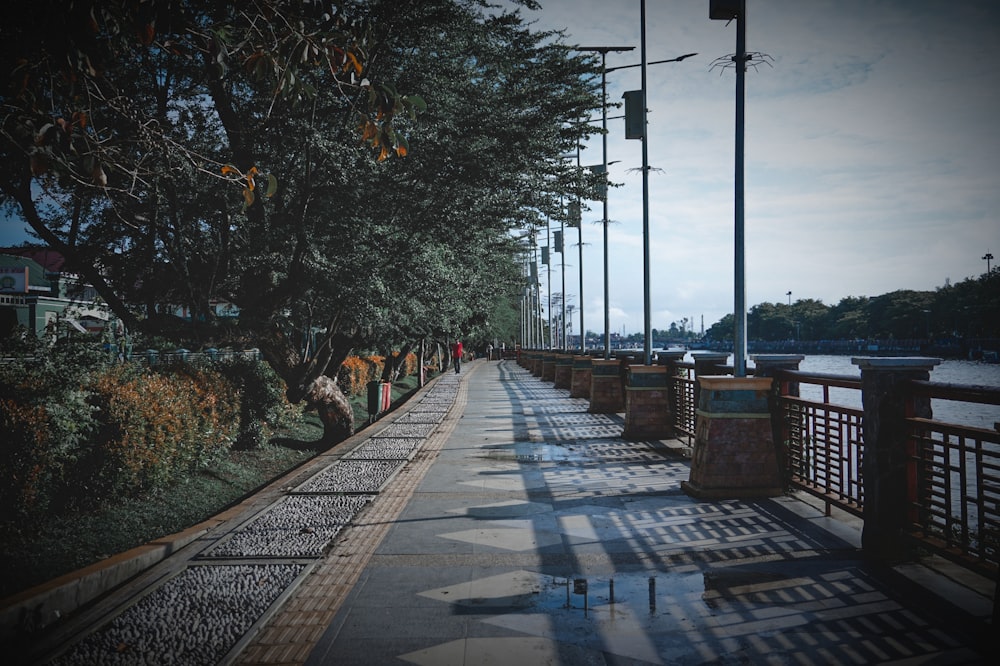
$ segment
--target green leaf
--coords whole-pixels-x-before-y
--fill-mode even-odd
[[[267,175],[268,180],[268,184],[265,196],[269,198],[275,194],[278,185],[276,177],[272,173]]]

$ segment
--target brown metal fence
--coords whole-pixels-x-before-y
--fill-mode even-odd
[[[910,535],[923,546],[988,575],[995,575],[1000,561],[1000,423],[992,430],[919,418],[908,418],[908,490]],[[782,389],[775,402],[777,434],[789,486],[823,499],[828,516],[834,507],[857,516],[864,516],[864,410],[831,401],[831,389],[862,390],[860,376],[822,374],[780,369],[775,376]],[[677,436],[692,445],[696,437],[697,382],[694,363],[676,362],[671,377],[671,404]],[[909,398],[923,397],[938,400],[951,400],[1000,406],[1000,388],[967,386],[912,380],[908,386]],[[820,399],[809,399],[798,396],[803,383],[819,387]],[[849,402],[861,404],[860,398]]]
[[[992,573],[1000,560],[1000,431],[953,424],[922,418],[908,418],[909,449],[908,454],[909,523],[912,535],[942,554],[958,560],[980,571]],[[951,400],[1000,405],[1000,388],[964,386],[922,381],[910,383],[913,394],[940,400]]]

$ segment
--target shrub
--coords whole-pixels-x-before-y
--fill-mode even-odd
[[[243,449],[252,449],[264,443],[273,432],[280,428],[290,426],[301,413],[300,409],[291,405],[287,400],[285,384],[269,365],[261,361],[237,356],[218,365],[219,370],[227,376],[234,387],[238,389],[242,396],[239,414],[239,434],[237,438],[237,447]]]
[[[384,357],[374,355],[366,357],[351,356],[346,359],[338,371],[337,382],[342,391],[348,396],[356,396],[365,394],[368,382],[380,380],[384,366]]]
[[[417,357],[413,352],[408,353],[403,359],[401,363],[399,360],[399,352],[393,352],[393,361],[394,365],[399,371],[399,378],[402,378],[414,375],[417,371],[418,366]]]
[[[154,372],[125,365],[110,367],[93,385],[100,408],[102,429],[91,463],[97,493],[127,493],[164,486],[183,472],[208,464],[226,451],[235,438],[238,425],[238,401],[216,372],[186,368],[182,371],[165,372],[162,368]]]

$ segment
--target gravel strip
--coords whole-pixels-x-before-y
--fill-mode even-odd
[[[234,533],[200,556],[211,558],[247,558],[320,557],[333,539],[358,512],[373,499],[374,495],[326,495],[322,496],[287,496],[251,522]]]
[[[411,411],[398,418],[395,422],[397,424],[436,424],[440,423],[444,416],[444,412],[419,412]]]
[[[356,448],[352,452],[345,456],[345,459],[366,459],[370,460],[387,459],[409,459],[423,441],[412,438],[406,438],[374,437]]]
[[[172,664],[192,666],[217,664],[247,632],[255,622],[304,569],[304,565],[293,564],[191,566],[117,617],[100,631],[96,632],[50,663],[57,665],[82,665],[107,664],[111,665]]]
[[[434,430],[437,426],[437,423],[427,424],[403,423],[393,423],[378,433],[378,437],[401,437],[424,438],[428,437]]]
[[[300,493],[376,493],[389,481],[392,476],[405,462],[404,460],[352,460],[342,459],[314,476],[295,490]]]

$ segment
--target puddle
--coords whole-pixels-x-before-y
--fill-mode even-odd
[[[678,597],[698,596],[705,591],[704,577],[701,572],[685,574],[671,574],[642,572],[633,574],[618,574],[608,577],[598,576],[566,578],[550,577],[537,596],[534,605],[540,610],[552,613],[562,611],[583,616],[599,622],[603,618],[638,618],[644,616],[651,618],[675,610]]]
[[[521,463],[567,462],[584,460],[585,456],[574,448],[537,442],[521,442],[494,448],[486,450],[486,458],[493,460],[510,461]]]

